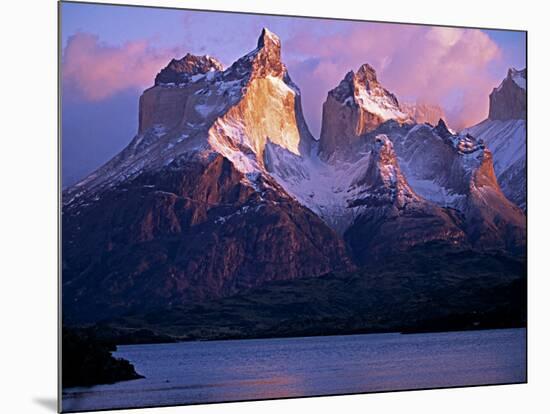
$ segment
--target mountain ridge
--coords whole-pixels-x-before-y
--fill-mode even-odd
[[[215,58],[188,55],[172,61],[158,73],[154,85],[140,96],[139,131],[124,150],[83,180],[63,192],[63,308],[67,319],[84,320],[165,306],[177,306],[230,296],[275,281],[318,277],[336,271],[347,271],[429,243],[442,243],[452,250],[498,251],[523,256],[525,245],[525,215],[504,197],[496,179],[491,151],[470,133],[452,133],[442,120],[435,126],[416,122],[400,105],[395,95],[379,84],[374,68],[367,64],[347,74],[337,87],[329,92],[323,110],[323,129],[319,142],[311,135],[302,113],[301,94],[281,59],[281,40],[264,27],[255,48],[224,70]]]

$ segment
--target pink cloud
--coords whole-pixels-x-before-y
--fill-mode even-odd
[[[502,80],[491,75],[490,66],[501,59],[502,52],[486,33],[475,29],[448,28],[378,23],[315,21],[284,22],[288,31],[283,41],[283,55],[293,79],[302,90],[304,112],[313,133],[318,136],[323,103],[329,90],[335,87],[349,70],[355,70],[366,61],[374,66],[382,83],[402,100],[418,100],[443,106],[453,128],[458,129],[479,122],[488,115],[488,94]],[[78,33],[69,38],[63,54],[62,70],[64,87],[68,86],[81,97],[90,101],[100,101],[128,89],[141,90],[152,85],[155,75],[170,59],[185,54],[183,48],[164,49],[155,47],[150,40],[133,40],[117,46],[103,43],[97,35]],[[255,37],[258,28],[255,22],[249,26],[243,25],[248,37]],[[201,45],[199,53],[214,53]],[[249,50],[230,52],[241,56]],[[188,40],[193,41],[190,33]]]
[[[85,33],[77,33],[69,38],[63,54],[62,67],[62,73],[64,86],[68,86],[86,100],[95,101],[106,99],[117,93],[130,88],[142,89],[153,84],[155,75],[171,58],[180,54],[179,49],[158,49],[151,46],[148,40],[139,40],[127,42],[120,46],[112,46],[100,41],[98,36]]]
[[[295,32],[294,36],[284,45],[292,58],[289,64],[292,70],[291,74],[303,91],[306,115],[316,133],[320,124],[321,106],[326,96],[327,91],[335,87],[349,70],[355,70],[363,63],[368,62],[377,69],[378,76],[383,85],[403,100],[417,100],[438,104],[445,108],[452,127],[459,129],[480,121],[486,117],[488,112],[488,94],[501,81],[490,74],[489,66],[501,58],[502,53],[497,44],[485,33],[476,29],[467,29],[369,23],[349,23],[344,30],[335,33],[330,31],[325,35],[315,35],[310,31]]]

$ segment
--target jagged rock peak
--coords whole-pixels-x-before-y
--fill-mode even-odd
[[[407,182],[400,168],[397,156],[391,139],[386,134],[378,134],[374,139],[371,145],[371,161],[364,176],[358,183],[365,186],[368,190],[368,198],[361,200],[367,205],[373,206],[390,205],[394,205],[399,208],[404,207],[407,203],[420,201],[420,199]]]
[[[378,81],[375,69],[366,63],[359,67],[356,73],[352,71],[348,72],[338,86],[330,91],[323,106],[323,113],[319,152],[323,158],[327,159],[333,156],[334,152],[348,151],[352,145],[358,141],[358,137],[374,130],[387,121],[393,120],[400,124],[413,122],[410,116],[402,110],[395,95],[383,87]]]
[[[409,116],[401,110],[397,97],[379,83],[375,69],[366,62],[358,68],[357,72],[349,71],[337,87],[329,92],[329,96],[331,96],[341,103],[357,105],[362,109],[383,121],[390,119],[401,121],[409,120]]]
[[[329,95],[334,97],[340,102],[346,101],[346,99],[351,98],[348,102],[358,103],[358,96],[362,89],[369,91],[379,89],[387,94],[396,105],[398,105],[397,98],[387,90],[383,89],[378,81],[375,69],[367,63],[365,63],[355,72],[352,70],[347,73],[344,78],[337,87],[329,91]]]
[[[346,73],[345,77],[337,87],[329,92],[335,92],[337,95],[339,91],[340,92],[348,91],[348,94],[354,91],[355,86],[359,87],[363,87],[369,90],[381,85],[378,81],[375,69],[367,63],[361,65],[356,73],[352,70]]]
[[[155,85],[164,84],[179,84],[188,82],[192,76],[206,73],[210,71],[223,71],[223,65],[216,59],[208,55],[199,56],[188,53],[180,59],[172,59],[167,66],[158,73],[155,79]]]
[[[440,118],[434,130],[439,136],[444,137],[448,137],[452,135],[451,131],[449,129],[446,124],[444,120]]]
[[[495,87],[489,96],[490,100],[489,119],[494,120],[526,119],[526,85],[527,69],[519,70],[510,67],[505,78],[496,89]]]
[[[224,72],[224,78],[228,80],[232,80],[240,78],[264,78],[268,76],[272,76],[284,79],[288,83],[290,83],[286,67],[281,60],[281,42],[278,36],[273,33],[264,27],[258,39],[256,48],[233,63],[231,67]]]
[[[276,48],[280,49],[281,44],[280,39],[278,36],[265,27],[264,27],[258,39],[257,46],[258,49],[261,49],[265,47],[270,48]]]
[[[264,28],[258,40],[258,47],[235,62],[222,76],[225,83],[233,84],[238,80],[240,91],[234,104],[210,130],[209,141],[211,146],[228,158],[242,171],[248,173],[262,169],[265,165],[264,151],[268,142],[279,146],[296,155],[309,154],[313,141],[302,114],[299,89],[291,80],[286,67],[281,60],[281,42],[275,34]],[[235,145],[226,143],[228,138],[239,144],[244,142],[255,153],[256,159],[249,163],[247,157],[242,157],[241,153],[234,150]],[[227,125],[238,125],[239,133],[235,134],[236,128]]]
[[[257,43],[257,49],[247,56],[250,56],[251,72],[252,76],[260,77],[273,76],[281,78],[287,74],[286,67],[281,61],[281,43],[279,37],[272,33],[267,28],[263,28]]]
[[[360,81],[365,84],[367,84],[371,82],[378,83],[376,72],[374,68],[370,65],[368,63],[364,63],[366,64],[361,65],[358,70],[356,76],[356,78]]]
[[[460,154],[470,154],[481,150],[480,154],[484,153],[485,147],[484,140],[478,139],[467,132],[462,132],[458,135],[448,128],[444,120],[440,119],[437,125],[432,129],[436,134],[454,147]]]

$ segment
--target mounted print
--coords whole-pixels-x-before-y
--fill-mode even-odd
[[[526,382],[527,277],[526,272],[526,92],[526,31],[506,30],[68,2],[60,2],[61,199],[60,322],[60,410],[68,412],[347,394]]]

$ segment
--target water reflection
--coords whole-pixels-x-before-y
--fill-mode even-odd
[[[66,390],[63,398],[64,410],[75,410],[148,406],[331,394],[517,382],[525,382],[525,329],[409,335],[392,334],[206,342],[125,346],[120,347],[116,355],[129,359],[146,378],[116,384]]]

